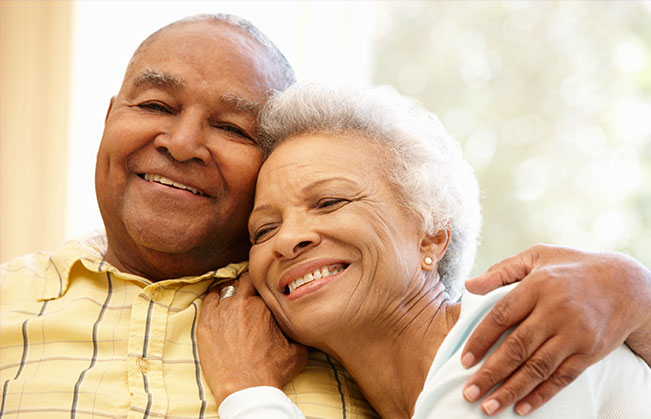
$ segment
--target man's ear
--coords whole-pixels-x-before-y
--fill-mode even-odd
[[[421,264],[421,269],[430,271],[435,269],[438,263],[445,253],[450,241],[450,230],[441,230],[431,235],[427,235],[422,239],[420,248]]]
[[[108,109],[107,110],[105,118],[105,125],[110,113],[113,106],[114,102],[116,98],[116,96],[112,96],[114,97],[111,97]]]

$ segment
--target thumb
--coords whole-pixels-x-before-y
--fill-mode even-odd
[[[497,271],[490,271],[469,279],[465,281],[465,288],[471,293],[479,295],[484,295],[500,287],[508,284],[512,282],[505,281],[504,277]]]
[[[498,288],[524,279],[531,271],[534,268],[530,262],[532,258],[523,257],[523,253],[518,255],[508,258],[491,267],[487,272],[473,278],[466,280],[465,285],[466,289],[473,294],[483,295]]]

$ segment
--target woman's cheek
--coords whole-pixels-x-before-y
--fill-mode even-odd
[[[262,268],[261,267],[262,263],[260,258],[261,254],[259,250],[260,245],[256,245],[251,248],[249,256],[249,270],[251,277],[251,279],[256,289],[260,290],[261,279],[265,276]]]

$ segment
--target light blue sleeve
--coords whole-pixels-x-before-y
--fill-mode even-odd
[[[647,419],[651,418],[651,371],[646,364],[626,347],[622,345],[602,360],[590,367],[573,382],[540,408],[526,417],[531,418],[550,418]],[[479,402],[469,403],[463,398],[462,391],[467,380],[479,369],[479,365],[467,370],[460,363],[461,351],[471,332],[495,303],[507,293],[510,287],[482,297],[474,296],[464,296],[459,320],[443,342],[430,369],[423,389],[416,403],[414,419],[453,418],[486,418],[481,410]],[[511,406],[495,417],[506,419],[520,418]],[[496,344],[489,353],[495,349]]]
[[[264,386],[259,386],[246,389],[236,392],[228,396],[220,405],[218,412],[221,419],[305,419],[304,415],[300,411],[296,405],[280,390],[274,387]]]

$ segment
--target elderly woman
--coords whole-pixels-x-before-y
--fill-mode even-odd
[[[272,312],[280,328],[292,340],[321,350],[345,367],[379,415],[386,418],[481,417],[480,406],[463,402],[462,389],[473,370],[461,367],[461,348],[476,325],[508,290],[501,289],[481,298],[467,294],[456,300],[473,262],[480,223],[477,183],[470,167],[462,158],[458,144],[449,137],[435,116],[389,89],[331,89],[310,85],[297,85],[270,100],[260,117],[264,145],[271,153],[260,171],[249,227],[252,244],[250,255],[250,280],[242,279],[233,298],[233,288],[225,288],[222,302],[207,297],[205,312],[216,322],[235,314],[232,310],[240,299],[255,297],[252,284]],[[270,332],[267,341],[274,342],[254,366],[239,360],[238,350],[256,341],[246,324],[239,331],[227,330],[217,346],[200,335],[202,365],[218,402],[227,396],[220,409],[221,417],[301,417],[300,413],[280,391],[259,384],[281,387],[304,365],[305,353],[301,347],[284,339],[280,332]],[[646,418],[651,410],[651,369],[625,346],[621,346],[586,371],[548,403],[531,414],[536,417]],[[267,382],[252,378],[249,389],[239,391],[251,370],[263,371]],[[218,367],[205,362],[223,358]],[[505,409],[499,415],[511,417],[515,413]]]

